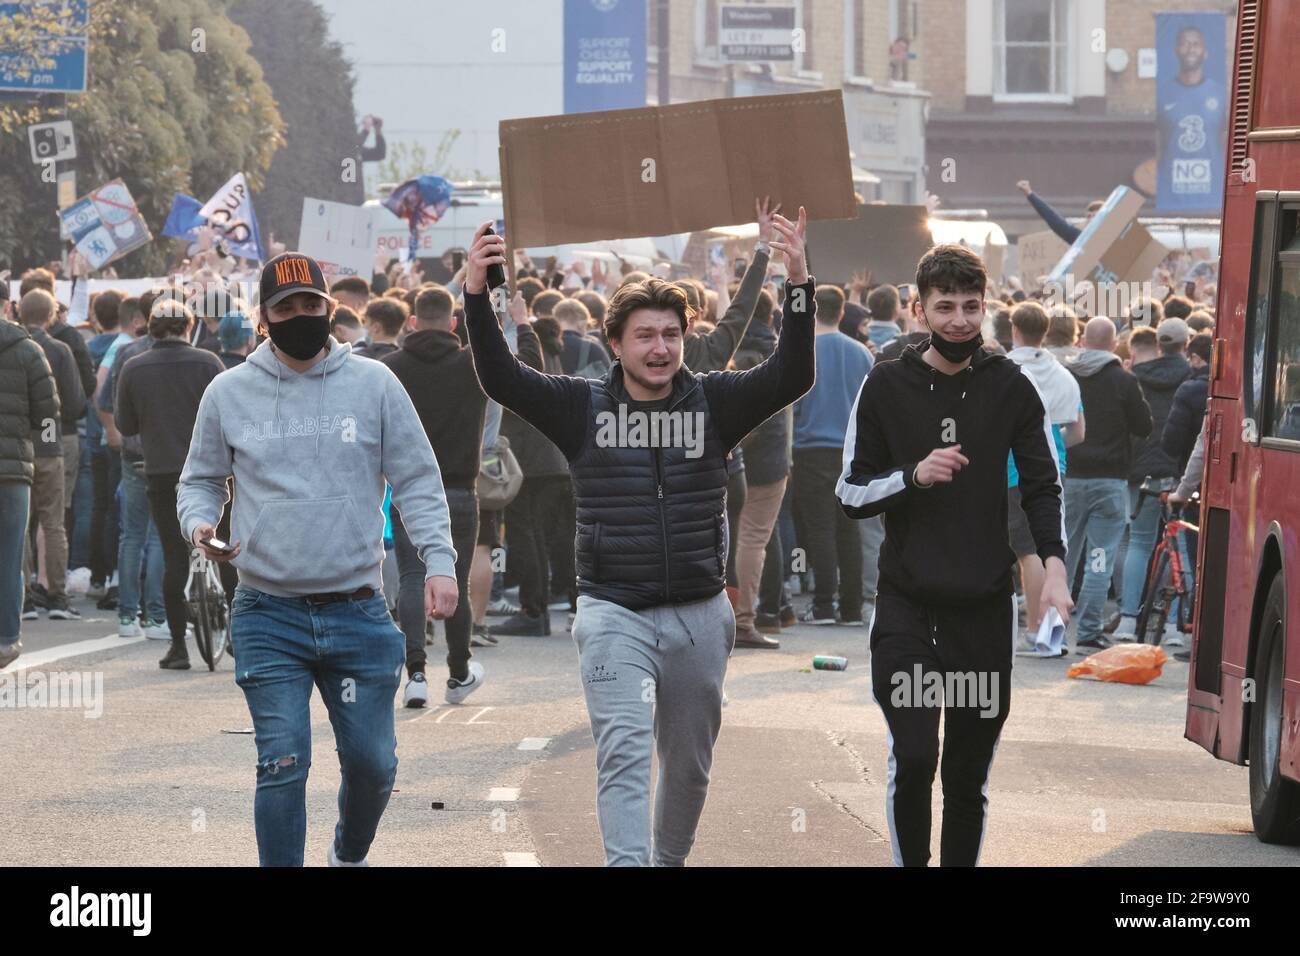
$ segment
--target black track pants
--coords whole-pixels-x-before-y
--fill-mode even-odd
[[[940,864],[944,866],[975,866],[983,842],[987,808],[987,781],[1000,732],[1009,711],[1015,616],[1013,596],[1009,593],[978,604],[958,607],[927,606],[883,588],[878,596],[870,634],[873,691],[889,726],[887,813],[896,865],[926,866],[930,859],[931,789],[939,759],[940,710],[945,711],[942,767],[943,809]]]

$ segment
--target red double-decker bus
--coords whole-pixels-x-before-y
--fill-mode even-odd
[[[1223,217],[1216,337],[1205,428],[1206,466],[1203,484],[1194,640],[1185,735],[1221,759],[1249,766],[1250,807],[1257,836],[1265,842],[1300,843],[1300,84],[1295,77],[1296,44],[1300,37],[1300,0],[1241,0],[1238,13],[1232,111]]]

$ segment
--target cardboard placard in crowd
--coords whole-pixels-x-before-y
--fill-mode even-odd
[[[769,196],[793,217],[802,204],[810,220],[852,218],[855,210],[842,90],[711,100],[655,107],[509,120],[500,122],[501,171],[509,245],[516,248],[686,232],[755,221],[755,197]]]
[[[1071,247],[1049,229],[1020,236],[1017,245],[1020,279],[1026,292],[1033,292],[1042,288],[1044,279],[1050,274],[1055,266]]]
[[[1088,283],[1101,287],[1148,281],[1152,273],[1169,251],[1135,220],[1145,200],[1141,194],[1125,186],[1118,186],[1048,276],[1049,282],[1067,286]]]
[[[866,204],[857,206],[856,218],[808,223],[808,249],[809,271],[822,283],[843,284],[849,282],[854,273],[870,271],[872,283],[914,283],[918,261],[933,244],[929,223],[929,209],[923,205]]]
[[[369,280],[373,268],[377,240],[375,220],[372,208],[304,197],[298,250],[318,260],[328,284],[346,276],[360,276]]]

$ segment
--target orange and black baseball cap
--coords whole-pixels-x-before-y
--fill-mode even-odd
[[[313,292],[324,298],[328,298],[328,288],[322,271],[315,259],[298,252],[285,252],[266,262],[261,274],[258,303],[263,308],[271,307],[287,297],[299,292]]]

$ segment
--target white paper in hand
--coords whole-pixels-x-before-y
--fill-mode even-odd
[[[1058,611],[1053,607],[1048,607],[1039,628],[1033,638],[1033,645],[1031,649],[1019,652],[1018,656],[1051,657],[1060,657],[1065,647],[1066,627]]]

